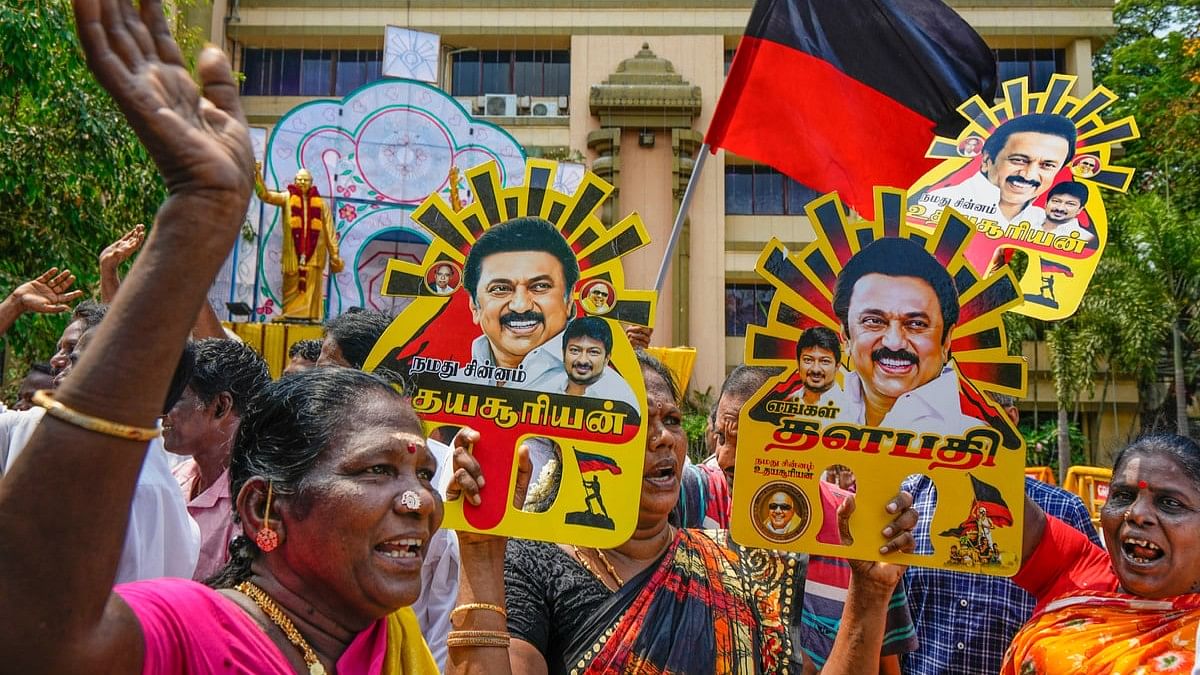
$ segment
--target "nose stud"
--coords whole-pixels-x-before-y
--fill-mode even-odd
[[[403,506],[410,510],[415,511],[421,507],[422,499],[414,490],[406,490],[401,496],[401,502]]]

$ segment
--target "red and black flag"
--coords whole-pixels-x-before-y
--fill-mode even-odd
[[[1040,260],[1041,271],[1043,275],[1056,274],[1061,274],[1067,277],[1074,277],[1072,269],[1068,266],[1064,264],[1044,259]]]
[[[965,533],[977,531],[978,527],[977,523],[979,510],[983,509],[990,520],[993,527],[1008,527],[1013,525],[1013,516],[999,489],[969,474],[974,494],[974,498],[967,518],[956,528],[942,532],[941,536],[961,537]]]
[[[935,164],[924,156],[935,134],[954,137],[967,122],[955,110],[976,93],[990,103],[994,97],[996,78],[995,57],[979,35],[952,9],[938,0],[758,0],[737,50],[705,140],[713,149],[721,148],[770,165],[819,192],[838,191],[843,201],[865,216],[873,213],[873,185],[908,187]]]
[[[623,472],[620,467],[614,459],[600,454],[581,451],[574,449],[580,472],[585,473],[604,471],[608,471],[615,475],[619,475]]]

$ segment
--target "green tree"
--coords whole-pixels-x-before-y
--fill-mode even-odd
[[[1200,49],[1200,0],[1122,0],[1113,7],[1117,33],[1097,54],[1094,64],[1095,80],[1119,95],[1111,116],[1133,115],[1138,122],[1143,138],[1128,143],[1124,163],[1139,169],[1135,192],[1158,192],[1186,212],[1200,208]]]
[[[1171,363],[1175,427],[1187,434],[1186,403],[1194,378],[1188,367],[1198,327],[1192,320],[1200,309],[1200,268],[1195,255],[1200,239],[1196,222],[1200,207],[1200,168],[1197,164],[1200,138],[1200,0],[1122,0],[1113,8],[1117,34],[1097,53],[1093,68],[1097,82],[1116,92],[1118,99],[1105,114],[1111,118],[1134,115],[1142,138],[1126,143],[1121,163],[1138,169],[1129,196],[1108,196],[1109,243],[1094,280],[1076,315],[1047,329],[1047,339],[1053,351],[1053,365],[1059,409],[1059,452],[1065,463],[1068,450],[1067,411],[1085,387],[1091,387],[1102,361],[1110,370],[1137,376],[1143,392],[1150,392],[1159,380],[1160,361],[1167,357]],[[1143,423],[1155,416],[1143,396]]]
[[[79,277],[79,287],[92,288],[98,279],[97,256],[103,247],[137,222],[151,223],[164,192],[156,170],[116,107],[88,72],[74,34],[74,20],[69,0],[0,0],[0,148],[0,251],[0,293],[5,293],[51,266],[68,267]],[[7,375],[20,377],[31,361],[48,357],[66,321],[66,315],[26,316],[19,320],[7,337],[11,358]],[[195,32],[184,32],[192,47],[197,42]]]
[[[1147,382],[1156,376],[1155,367],[1160,354],[1170,354],[1176,428],[1180,434],[1188,434],[1187,403],[1190,391],[1194,390],[1194,372],[1190,377],[1186,367],[1200,339],[1200,322],[1195,321],[1200,309],[1200,221],[1197,212],[1186,212],[1171,204],[1164,195],[1156,192],[1131,195],[1116,201],[1114,213],[1119,223],[1110,244],[1112,266],[1122,276],[1109,282],[1113,294],[1092,300],[1099,312],[1122,311],[1131,312],[1129,325],[1114,327],[1121,337],[1118,356],[1123,366]],[[1127,305],[1129,309],[1119,308],[1116,303]]]

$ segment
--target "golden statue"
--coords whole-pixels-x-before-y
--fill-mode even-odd
[[[284,219],[287,228],[284,233],[281,263],[283,278],[282,319],[304,320],[319,323],[323,317],[323,278],[327,257],[331,273],[336,274],[343,270],[344,264],[339,255],[337,239],[329,206],[318,194],[309,171],[301,167],[285,193],[266,190],[261,173],[261,162],[256,167],[255,179],[256,193],[263,202],[285,208]]]

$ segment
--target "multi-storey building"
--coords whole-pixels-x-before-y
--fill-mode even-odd
[[[616,187],[613,208],[622,214],[638,210],[656,243],[634,255],[631,274],[636,286],[650,287],[700,140],[707,126],[752,4],[749,0],[277,0],[217,0],[195,20],[210,27],[210,40],[228,48],[244,77],[242,98],[251,123],[269,127],[294,106],[314,98],[337,98],[380,76],[386,24],[440,34],[439,86],[479,114],[506,128],[532,156],[579,157]],[[672,273],[659,305],[655,343],[694,345],[699,354],[691,387],[701,390],[719,385],[726,371],[741,361],[746,324],[761,320],[771,289],[755,280],[754,260],[772,235],[797,248],[814,236],[802,209],[814,192],[767,167],[721,152],[707,162]],[[1092,89],[1092,51],[1114,30],[1111,0],[952,0],[952,4],[996,52],[1001,79],[1029,75],[1036,89],[1055,71],[1078,75],[1077,92]],[[1084,427],[1101,455],[1134,425],[1137,397],[1134,383],[1103,381],[1082,404]],[[1028,343],[1031,371],[1029,396],[1022,409],[1053,417],[1054,390],[1044,346]]]

